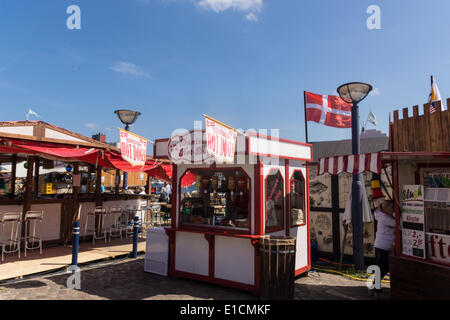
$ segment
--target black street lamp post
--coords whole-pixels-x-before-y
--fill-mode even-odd
[[[363,230],[362,199],[362,189],[363,187],[360,174],[354,174],[352,181],[352,194],[351,213],[353,240],[353,258],[356,269],[360,270],[364,270],[364,253]],[[342,100],[353,105],[352,110],[352,155],[360,154],[359,118],[358,103],[366,97],[372,89],[371,85],[364,83],[354,82],[346,84],[340,86],[337,90]]]
[[[141,113],[137,111],[127,110],[116,110],[114,112],[122,123],[125,124],[125,130],[128,131],[129,129],[129,125],[130,125],[134,123]],[[123,188],[125,191],[128,187],[128,173],[124,171],[123,176]]]

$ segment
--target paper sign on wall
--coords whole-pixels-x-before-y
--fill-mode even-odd
[[[402,191],[402,213],[401,217],[402,229],[402,251],[404,255],[425,258],[425,240],[424,217],[424,199],[423,186],[419,185],[404,185]]]

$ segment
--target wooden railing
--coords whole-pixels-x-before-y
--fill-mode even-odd
[[[435,106],[436,112],[430,114],[430,104],[424,104],[423,109],[423,115],[419,115],[419,106],[413,106],[413,114],[411,118],[408,114],[408,108],[402,108],[402,119],[399,119],[399,110],[394,111],[393,118],[393,122],[390,121],[389,128],[389,139],[390,151],[395,152],[450,152],[450,112],[448,109],[443,112],[441,102],[437,102]],[[450,106],[450,99],[447,99],[447,106]]]

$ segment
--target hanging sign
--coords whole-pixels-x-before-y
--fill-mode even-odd
[[[125,130],[119,128],[120,139],[121,153],[123,159],[129,163],[134,166],[141,166],[145,165],[147,154],[147,139],[141,137]]]
[[[216,162],[221,163],[234,163],[235,147],[236,149],[237,132],[236,130],[221,123],[209,117],[205,116],[206,139],[207,143],[207,152],[216,159]]]
[[[214,159],[206,152],[206,142],[204,133],[200,130],[194,131],[192,132],[185,132],[173,134],[168,143],[168,154],[169,158],[173,163],[178,164],[199,164],[204,163],[208,164],[213,162]]]
[[[402,228],[402,240],[403,254],[405,255],[417,257],[421,258],[425,258],[425,240],[424,217],[424,188],[420,185],[404,185],[402,192],[402,214],[401,218]]]

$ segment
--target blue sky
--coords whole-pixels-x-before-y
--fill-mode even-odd
[[[118,140],[117,128],[122,126],[112,111],[121,108],[138,109],[142,114],[130,131],[151,139],[169,137],[176,128],[192,129],[194,120],[201,120],[204,113],[216,118],[236,128],[279,129],[281,138],[305,141],[303,98],[303,90],[324,94],[334,94],[338,85],[351,81],[363,81],[372,84],[377,91],[360,104],[361,119],[365,120],[370,109],[377,116],[379,130],[387,133],[389,112],[425,102],[430,89],[430,75],[434,75],[443,98],[450,97],[450,61],[449,22],[450,2],[446,0],[415,1],[337,0],[306,1],[292,0],[70,0],[61,0],[1,0],[0,5],[0,95],[3,120],[24,120],[29,107],[37,112],[41,120],[89,136],[99,131],[106,133],[108,142]],[[351,139],[351,129],[334,129],[309,122],[309,141]],[[81,30],[68,30],[66,8],[73,3],[81,8]],[[375,4],[381,8],[381,30],[369,30],[366,25],[368,7]]]

